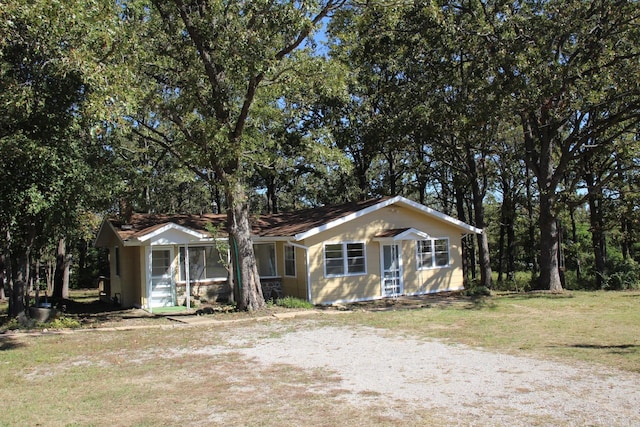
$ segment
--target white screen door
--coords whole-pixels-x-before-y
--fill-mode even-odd
[[[174,297],[175,292],[172,275],[171,260],[171,251],[168,249],[153,249],[151,260],[151,293],[149,297],[149,303],[150,307],[158,307],[171,306],[175,305]]]
[[[401,295],[403,291],[402,280],[402,271],[399,253],[399,245],[395,244],[383,245],[382,251],[383,255],[383,269],[382,273],[383,279],[383,296],[392,296]]]

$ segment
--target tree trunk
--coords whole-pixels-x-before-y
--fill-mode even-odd
[[[515,219],[516,215],[514,198],[511,198],[507,217],[508,221],[507,228],[507,276],[508,280],[515,280],[515,273],[516,269],[515,260],[516,249],[515,228]]]
[[[5,273],[6,269],[5,265],[6,261],[6,256],[4,253],[0,253],[0,301],[4,301],[6,300],[5,289],[5,284],[6,278]]]
[[[472,192],[475,224],[476,227],[483,229],[483,232],[477,236],[480,268],[480,285],[490,289],[492,286],[492,272],[490,260],[490,256],[488,242],[488,237],[485,229],[483,200],[484,198],[484,190],[480,187],[475,158],[471,149],[467,148],[467,164]]]
[[[505,203],[503,199],[501,210],[499,233],[498,246],[498,264],[497,281],[499,284],[503,282],[503,270],[504,250],[506,230],[506,220],[504,211],[505,207]]]
[[[461,244],[462,242],[462,260],[463,282],[463,286],[467,287],[469,283],[469,258],[470,246],[467,241],[467,238],[463,238]],[[454,180],[454,191],[456,202],[457,217],[461,222],[466,222],[465,217],[464,202],[463,191],[455,185],[456,180]]]
[[[572,239],[573,243],[577,246],[578,241],[577,228],[577,224],[575,218],[575,208],[571,206],[570,211],[570,215],[572,234]],[[580,253],[576,250],[575,254],[576,258],[575,257],[576,269],[576,280],[580,283],[582,279],[582,270],[580,257]]]
[[[546,191],[541,191],[540,196],[540,215],[539,219],[540,235],[540,275],[539,284],[541,288],[547,288],[551,291],[555,292],[559,292],[563,290],[559,269],[558,254],[558,230],[556,217],[553,213],[553,197]]]
[[[595,194],[590,194],[588,198],[589,202],[589,213],[592,241],[592,246],[594,257],[596,284],[598,288],[602,288],[604,284],[604,280],[606,273],[606,246],[604,234],[604,227],[600,205],[600,198]]]
[[[265,304],[251,239],[251,230],[249,220],[249,210],[247,200],[243,186],[234,180],[227,184],[227,201],[228,205],[227,216],[231,254],[231,267],[238,310],[254,311],[263,308]]]
[[[270,174],[266,177],[267,189],[267,208],[269,213],[275,214],[279,213],[279,208],[278,204],[276,186],[275,177]]]
[[[47,263],[46,284],[47,282],[47,295],[53,295],[53,288],[55,271],[55,267],[54,263],[50,260],[48,260]]]
[[[599,178],[593,171],[593,164],[588,157],[586,160],[586,170],[583,175],[587,188],[587,196],[589,208],[589,216],[592,241],[592,248],[594,256],[595,272],[596,284],[598,288],[603,288],[606,271],[606,256],[605,251],[606,246],[604,234],[604,222],[602,208],[602,195],[599,183]]]
[[[477,261],[475,243],[478,239],[468,239],[469,249],[469,254],[470,258],[469,259],[470,263],[469,268],[471,275],[471,280],[475,281],[477,277]],[[473,210],[468,200],[465,200],[465,206],[468,212],[468,218],[473,218]]]
[[[9,283],[9,316],[14,318],[24,312],[26,307],[25,303],[26,285],[24,272],[27,270],[26,263],[26,256],[22,255],[18,256],[11,254],[8,261],[10,278]]]
[[[69,299],[69,267],[70,261],[66,253],[66,242],[64,237],[59,239],[56,257],[56,269],[54,275],[54,282],[53,297],[59,299]]]
[[[531,271],[532,278],[536,277],[539,271],[538,265],[539,266],[536,254],[536,242],[535,223],[533,206],[532,183],[530,172],[530,170],[527,166],[526,171],[526,184],[525,182],[526,196],[525,198],[526,202],[527,214],[528,222],[527,220],[528,241],[526,247],[526,251],[529,264]]]

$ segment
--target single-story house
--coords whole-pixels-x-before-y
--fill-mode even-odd
[[[415,295],[463,289],[463,281],[461,241],[464,235],[482,233],[479,229],[413,201],[397,196],[308,209],[294,212],[252,216],[252,240],[265,298],[288,296],[298,297],[315,304],[326,304],[361,301],[401,295]],[[195,304],[196,300],[214,301],[227,298],[231,292],[227,283],[228,249],[224,214],[184,215],[133,214],[126,222],[110,219],[104,220],[94,245],[110,249],[110,275],[107,296],[126,306],[136,306],[151,310],[157,307]]]

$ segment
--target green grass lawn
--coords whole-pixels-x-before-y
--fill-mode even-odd
[[[201,414],[224,413],[226,421],[234,420],[243,425],[393,425],[383,417],[372,421],[371,413],[383,414],[385,409],[375,410],[344,405],[340,395],[310,395],[308,391],[336,381],[330,372],[303,371],[286,366],[257,366],[230,351],[220,352],[211,349],[255,322],[255,315],[246,315],[247,322],[224,322],[195,326],[181,326],[161,318],[167,327],[101,331],[81,330],[56,334],[35,332],[0,335],[0,389],[4,402],[0,425],[7,425],[189,425],[216,424],[216,417],[203,419]],[[319,325],[367,326],[386,329],[395,335],[424,339],[434,338],[505,353],[561,360],[566,363],[586,363],[640,373],[640,292],[571,292],[557,295],[544,293],[498,295],[478,300],[460,298],[448,304],[429,303],[426,307],[408,310],[370,311],[360,310],[341,315],[314,315],[312,323],[305,319],[267,320],[288,328],[306,321],[304,328]],[[437,425],[436,414],[414,414],[420,425]],[[242,313],[212,314],[212,320],[242,319]],[[130,320],[122,318],[122,326]]]
[[[445,339],[455,342],[513,353],[524,353],[547,357],[558,357],[570,360],[580,360],[640,372],[640,292],[578,292],[574,291],[560,294],[536,293],[505,294],[482,299],[465,305],[445,306],[418,310],[389,312],[383,314],[362,312],[351,318],[345,317],[345,321],[361,323],[414,335]]]

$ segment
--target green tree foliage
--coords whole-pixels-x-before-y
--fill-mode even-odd
[[[336,0],[305,3],[293,3],[262,1],[201,1],[188,3],[178,0],[172,2],[156,1],[138,8],[143,25],[138,54],[141,81],[150,89],[144,101],[152,113],[136,118],[134,125],[137,133],[155,142],[168,150],[203,179],[210,180],[211,185],[221,184],[227,209],[230,239],[232,243],[233,282],[239,308],[253,310],[264,305],[250,237],[248,195],[244,185],[261,158],[260,141],[261,121],[269,118],[261,113],[265,107],[279,98],[262,97],[273,93],[273,87],[287,88],[296,87],[304,77],[299,66],[313,60],[311,49],[303,49],[303,43],[320,24],[321,20],[345,2]]]
[[[82,226],[90,216],[86,212],[98,205],[103,182],[97,173],[102,167],[103,147],[91,138],[90,130],[94,117],[107,118],[116,102],[107,84],[114,71],[106,66],[114,50],[111,36],[120,21],[115,6],[97,2],[26,2],[10,1],[3,3],[0,13],[0,31],[4,35],[0,42],[0,171],[2,175],[0,222],[3,256],[8,273],[11,296],[11,314],[16,315],[22,310],[24,293],[31,274],[31,261],[42,249],[71,235],[88,238]]]

